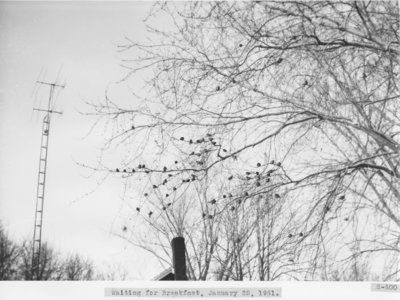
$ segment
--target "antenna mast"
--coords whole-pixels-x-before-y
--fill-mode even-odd
[[[66,86],[41,81],[37,81],[38,84],[49,85],[50,89],[47,109],[34,108],[33,110],[46,112],[42,122],[42,129],[40,153],[37,188],[34,230],[32,251],[31,280],[41,280],[42,275],[42,271],[40,267],[41,261],[40,262],[41,248],[42,225],[43,217],[43,208],[45,191],[46,173],[48,149],[49,142],[50,126],[51,117],[52,113],[62,114],[63,113],[51,109],[55,88],[63,88]]]

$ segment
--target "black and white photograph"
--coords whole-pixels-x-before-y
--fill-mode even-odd
[[[394,0],[336,1],[0,1],[0,299],[54,299],[45,290],[56,291],[61,284],[92,286],[83,299],[112,299],[117,297],[196,298],[244,298],[321,299],[337,286],[342,292],[357,287],[363,293],[360,299],[398,299],[400,275],[400,25],[399,2]],[[319,294],[306,296],[308,282],[319,285]],[[77,299],[72,288],[64,293],[65,299]]]

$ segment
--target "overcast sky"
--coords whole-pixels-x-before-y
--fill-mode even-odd
[[[95,163],[102,138],[98,133],[86,136],[94,120],[79,113],[88,109],[84,101],[95,102],[102,99],[106,88],[114,85],[114,97],[124,93],[124,84],[112,85],[124,76],[125,71],[119,64],[122,55],[117,52],[117,45],[124,42],[124,35],[136,40],[142,40],[146,34],[142,21],[152,4],[152,2],[0,2],[0,197],[0,219],[11,235],[17,239],[32,238],[33,231],[42,113],[32,111],[33,107],[44,107],[48,94],[48,87],[35,85],[36,78],[52,82],[58,77],[60,83],[66,80],[66,88],[58,94],[56,109],[62,110],[63,116],[53,115],[48,162],[44,215],[43,238],[62,253],[75,252],[91,257],[98,266],[104,263],[120,263],[128,266],[131,279],[149,279],[162,270],[156,263],[151,264],[145,254],[129,246],[114,234],[120,230],[119,216],[124,215],[121,184],[118,180],[110,180],[91,193],[97,185],[94,177],[89,177],[90,173],[74,162]],[[138,261],[146,261],[145,266]]]

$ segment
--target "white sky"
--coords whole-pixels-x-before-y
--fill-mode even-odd
[[[124,42],[124,34],[135,40],[143,39],[145,32],[142,20],[153,3],[144,2],[0,2],[0,220],[14,238],[32,237],[33,231],[42,113],[32,111],[33,105],[44,107],[49,87],[41,86],[36,96],[32,95],[36,80],[41,70],[47,70],[45,80],[54,81],[61,66],[60,80],[66,80],[67,86],[58,96],[56,108],[63,111],[63,116],[53,115],[48,162],[44,213],[43,238],[62,253],[77,252],[93,259],[96,265],[107,263],[121,263],[127,267],[132,279],[150,279],[162,270],[156,263],[150,264],[149,256],[143,257],[143,253],[130,247],[113,233],[120,230],[121,224],[116,221],[122,212],[121,185],[118,180],[110,180],[88,196],[82,197],[96,187],[96,181],[88,175],[87,171],[76,165],[75,161],[83,163],[94,163],[103,137],[94,135],[85,138],[93,120],[78,113],[87,109],[82,100],[94,102],[103,98],[105,89],[112,83],[123,77],[125,70],[118,64],[122,56],[116,52],[117,45]]]

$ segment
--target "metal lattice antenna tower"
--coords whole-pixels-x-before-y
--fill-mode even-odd
[[[37,81],[37,83],[47,85],[50,87],[47,109],[34,108],[34,110],[46,112],[42,122],[42,129],[40,153],[36,200],[35,217],[33,241],[31,275],[32,280],[41,280],[41,271],[40,264],[42,227],[43,215],[43,208],[45,191],[46,173],[48,151],[51,117],[52,113],[56,113],[60,114],[62,113],[51,109],[55,88],[63,88],[66,86],[41,81]]]

